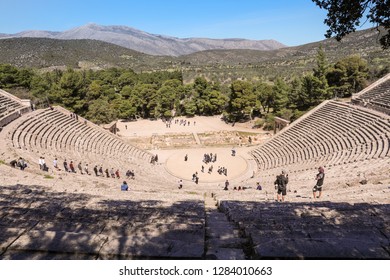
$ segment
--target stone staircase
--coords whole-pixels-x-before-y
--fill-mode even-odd
[[[220,212],[212,195],[208,194],[205,198],[206,232],[206,239],[205,243],[206,249],[206,259],[229,260],[243,260],[247,258],[246,254],[244,249],[248,240],[242,236],[240,231],[234,223],[229,221],[224,213]]]

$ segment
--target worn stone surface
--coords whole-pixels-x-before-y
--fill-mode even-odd
[[[53,231],[38,231],[32,230],[27,232],[18,238],[9,248],[10,251],[16,250],[31,251],[56,252],[65,253],[92,254],[97,255],[101,247],[108,238],[104,236],[79,233],[57,232]]]

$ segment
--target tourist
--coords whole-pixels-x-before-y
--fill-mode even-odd
[[[16,166],[19,166],[18,161],[14,159],[14,160],[11,161],[10,164],[13,168],[16,168]]]
[[[101,165],[99,168],[99,172],[100,176],[103,176],[103,168]]]
[[[76,173],[74,166],[74,165],[73,161],[70,161],[69,168],[72,173]]]
[[[112,167],[110,171],[111,177],[111,178],[115,178],[115,172],[113,168]]]
[[[227,179],[225,182],[225,185],[224,190],[227,191],[230,183],[229,182]]]
[[[18,163],[17,164],[20,169],[21,170],[23,171],[27,166],[26,162],[25,161],[22,157],[19,157]]]
[[[67,160],[65,159],[63,163],[64,169],[66,172],[69,172]]]
[[[82,168],[81,162],[78,163],[78,168],[81,174],[84,174]]]
[[[41,170],[43,170],[43,161],[42,157],[40,157],[38,162],[39,162],[40,171]]]
[[[85,173],[88,175],[91,175],[89,173],[89,169],[88,164],[87,162],[84,168]]]
[[[46,165],[44,157],[40,157],[39,163],[40,167],[40,169],[44,171],[48,171],[49,169]]]
[[[56,157],[53,161],[53,167],[57,170],[59,170],[58,165],[58,161]]]
[[[120,179],[119,169],[118,168],[115,172],[116,178]]]
[[[186,154],[184,158],[184,161],[187,161],[188,159],[188,155]]]
[[[108,168],[106,168],[105,171],[106,177],[109,178],[110,177]]]
[[[275,187],[276,190],[277,188],[277,201],[279,202],[284,201],[284,197],[286,196],[288,180],[288,174],[283,170],[280,175],[277,176],[275,182],[274,181]]]
[[[256,184],[256,190],[262,190],[262,187],[258,181]]]
[[[98,168],[96,164],[93,169],[96,176],[100,176],[98,174]]]
[[[178,182],[178,186],[179,184],[178,189],[182,189],[183,185],[183,181],[180,179]]]
[[[128,186],[126,181],[123,181],[123,184],[121,186],[121,191],[128,191]]]
[[[313,197],[314,199],[317,198],[321,198],[322,191],[322,187],[324,182],[325,172],[324,174],[324,169],[323,167],[319,167],[318,170],[318,175],[317,173],[315,180],[316,178],[317,182],[313,189]],[[318,192],[318,196],[316,197],[316,193]]]

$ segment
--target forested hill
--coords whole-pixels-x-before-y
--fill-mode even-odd
[[[347,56],[357,54],[367,61],[371,72],[381,71],[390,65],[390,50],[383,50],[378,43],[379,37],[376,29],[368,29],[347,35],[340,43],[333,39],[329,39],[300,46],[292,47],[269,51],[245,50],[212,50],[199,52],[189,55],[177,57],[163,56],[153,56],[131,50],[112,44],[94,40],[64,40],[37,38],[24,38],[4,39],[0,40],[0,63],[8,63],[18,67],[51,68],[106,69],[113,67],[124,68],[130,68],[137,72],[161,70],[178,70],[182,72],[185,83],[193,82],[198,75],[224,84],[228,84],[237,79],[243,79],[252,81],[261,80],[274,80],[278,77],[291,78],[311,71],[315,64],[315,59],[319,46],[322,45],[329,62],[335,62]]]
[[[101,41],[93,40],[63,40],[44,38],[12,38],[10,39],[0,39],[0,63],[5,63],[20,67],[45,68],[55,67],[56,68],[64,68],[68,67],[72,68],[91,69],[107,69],[111,67],[127,68],[131,68],[135,70],[146,70],[162,68],[169,68],[171,64],[171,57],[155,56],[149,55],[112,44]]]
[[[184,56],[179,57],[181,64],[186,65],[187,76],[192,76],[189,71],[197,72],[201,72],[203,76],[229,82],[240,78],[256,80],[257,78],[272,80],[279,76],[286,77],[293,77],[312,70],[315,65],[317,51],[320,46],[324,49],[328,62],[333,63],[341,59],[351,55],[358,55],[367,61],[369,66],[370,70],[374,72],[390,66],[390,50],[383,50],[379,43],[380,35],[376,29],[372,28],[348,34],[340,43],[333,38],[298,46],[267,51],[247,50],[214,50],[199,52]]]

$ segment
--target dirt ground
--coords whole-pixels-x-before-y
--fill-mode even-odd
[[[261,138],[269,138],[271,134],[260,129],[252,129],[253,122],[237,123],[233,126],[222,121],[219,116],[207,117],[198,117],[189,118],[177,118],[177,121],[173,120],[170,125],[161,120],[140,120],[129,122],[117,121],[118,135],[130,141],[140,139],[144,141],[148,141],[149,137],[167,135],[193,134],[195,139],[192,147],[188,148],[167,148],[161,149],[154,147],[148,150],[159,156],[159,162],[164,164],[167,171],[179,179],[184,180],[185,184],[195,184],[192,180],[192,175],[197,172],[200,183],[224,182],[241,176],[245,174],[251,174],[251,165],[247,163],[251,158],[248,152],[251,148],[247,145],[233,144],[227,147],[226,143],[220,143],[221,148],[217,145],[209,146],[200,143],[198,135],[201,135],[207,132],[213,132],[216,136],[225,134],[221,132],[232,132],[236,131],[257,134]],[[217,161],[206,165],[203,161],[203,155],[209,153],[217,154]],[[227,175],[218,173],[219,166],[227,169]],[[231,155],[233,147],[236,151],[236,156]],[[188,161],[184,160],[185,155],[188,155]],[[209,174],[209,168],[213,166],[212,170]],[[203,164],[204,172],[200,171]],[[170,137],[170,140],[175,139],[175,137]]]

